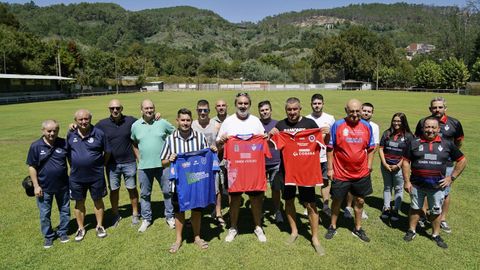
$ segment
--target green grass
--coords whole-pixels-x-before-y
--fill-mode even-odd
[[[26,196],[20,185],[20,181],[27,173],[25,162],[27,150],[31,142],[40,136],[40,123],[47,118],[57,119],[61,126],[60,136],[65,136],[67,124],[72,122],[74,110],[85,107],[91,110],[95,122],[108,115],[107,105],[112,96],[89,97],[72,100],[0,106],[1,123],[0,142],[2,197],[0,204],[0,269],[64,269],[68,268],[107,269],[148,268],[163,269],[167,267],[188,269],[203,268],[234,269],[285,268],[360,268],[441,268],[474,269],[480,267],[478,258],[480,238],[477,226],[480,222],[477,209],[479,189],[479,128],[478,112],[474,108],[480,101],[478,97],[445,94],[451,115],[461,120],[466,135],[463,150],[469,161],[466,171],[455,183],[449,220],[454,233],[442,235],[449,245],[448,250],[442,250],[425,236],[420,236],[410,243],[405,243],[402,239],[408,223],[404,211],[398,226],[392,228],[386,225],[379,219],[383,184],[379,171],[379,162],[376,156],[373,176],[374,192],[367,200],[366,209],[370,217],[363,225],[373,242],[363,243],[351,235],[352,222],[340,220],[339,234],[332,240],[328,241],[323,238],[329,219],[322,215],[323,225],[320,229],[320,239],[328,255],[318,258],[309,243],[307,220],[300,217],[302,235],[293,246],[286,246],[284,242],[288,235],[288,227],[274,225],[269,218],[265,219],[265,231],[269,241],[264,244],[259,243],[254,236],[249,210],[243,209],[241,213],[240,235],[229,245],[223,241],[226,233],[210,223],[210,217],[205,217],[202,232],[211,245],[207,251],[201,251],[191,243],[191,231],[186,232],[187,241],[176,255],[167,254],[168,248],[175,238],[174,231],[168,229],[160,215],[161,193],[156,185],[153,194],[155,222],[145,234],[139,234],[131,227],[127,194],[123,187],[121,191],[121,212],[125,217],[117,228],[107,228],[109,235],[106,239],[97,239],[94,230],[93,204],[88,200],[87,215],[88,231],[84,242],[61,244],[56,240],[52,249],[44,250],[42,246],[43,241],[39,228],[38,211],[34,199]],[[400,111],[407,113],[411,128],[414,128],[419,118],[428,114],[429,100],[437,94],[375,91],[320,91],[326,98],[325,111],[334,115],[337,119],[343,116],[343,107],[347,100],[354,97],[373,103],[376,107],[374,121],[379,124],[382,131],[386,129],[393,113]],[[143,98],[151,98],[162,115],[173,123],[176,112],[181,106],[193,109],[198,99],[205,98],[214,103],[217,98],[225,98],[229,104],[233,104],[234,92],[191,92],[136,93],[117,96],[124,104],[126,115],[140,116],[139,104]],[[298,96],[303,102],[305,115],[310,112],[309,102],[312,91],[284,92],[251,92],[254,105],[264,99],[271,99],[273,106],[274,118],[284,118],[283,104],[287,97]],[[55,206],[52,215],[54,225],[58,224],[58,215]],[[71,235],[76,230],[76,223],[72,218]],[[111,213],[107,211],[106,224],[110,221]],[[405,195],[405,210],[410,199]],[[304,210],[298,206],[297,210],[300,214]],[[272,204],[267,200],[266,209]],[[256,105],[252,111],[257,115]],[[111,206],[106,199],[107,209]]]

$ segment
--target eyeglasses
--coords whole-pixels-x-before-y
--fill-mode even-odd
[[[118,111],[122,109],[122,107],[120,106],[118,107],[110,107],[108,108],[112,111],[117,110]]]
[[[210,109],[197,109],[197,112],[200,113],[206,113],[210,112]]]
[[[240,92],[242,93],[239,93],[235,96],[238,97],[242,96],[249,97],[248,93],[244,92]]]

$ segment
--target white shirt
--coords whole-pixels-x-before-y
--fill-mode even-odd
[[[374,141],[375,145],[378,146],[380,142],[379,127],[377,124],[372,121],[369,121],[370,126],[371,125],[373,133]]]
[[[261,135],[265,133],[265,130],[259,118],[255,116],[250,114],[247,119],[243,120],[239,119],[236,114],[227,117],[222,124],[218,133],[217,140],[218,142],[222,135],[232,136],[242,134],[247,135],[245,134]]]
[[[314,120],[319,128],[326,127],[332,128],[331,127],[335,121],[334,116],[324,112],[322,112],[321,116],[317,118],[316,118],[311,114],[307,115],[306,117],[310,119]],[[327,161],[327,158],[326,149],[322,148],[320,152],[320,162],[322,162],[322,163]],[[327,143],[329,142],[324,142]]]

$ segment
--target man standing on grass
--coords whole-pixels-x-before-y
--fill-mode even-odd
[[[270,184],[272,192],[272,198],[275,216],[274,215],[274,219],[276,223],[283,223],[284,221],[281,211],[281,192],[283,188],[282,180],[279,174],[280,166],[280,153],[270,141],[269,143],[270,152],[273,158],[266,158],[265,161],[266,168],[267,178]],[[260,120],[267,133],[271,131],[274,128],[278,121],[271,118],[272,113],[272,109],[270,101],[266,100],[265,101],[261,101],[258,105]]]
[[[461,148],[464,137],[463,128],[460,121],[446,114],[447,106],[445,99],[442,97],[436,97],[431,100],[429,109],[431,113],[431,115],[439,120],[440,128],[440,135],[442,139],[449,140],[453,142],[458,148]],[[442,207],[442,212],[440,218],[440,226],[442,230],[448,233],[451,233],[451,229],[446,220],[450,204],[450,195],[451,187],[447,186],[444,191],[445,197]],[[426,118],[422,118],[418,123],[416,127],[415,134],[418,137],[422,136],[424,123]],[[453,161],[449,161],[447,165],[446,175],[451,175],[453,170]],[[420,225],[425,224],[425,217],[421,217]]]
[[[221,124],[225,120],[228,115],[227,116],[227,111],[228,107],[226,102],[222,99],[220,99],[216,101],[215,109],[217,113],[217,114],[213,119],[219,123]]]
[[[217,121],[213,119],[210,119],[209,114],[210,113],[209,102],[203,99],[198,101],[196,109],[198,118],[191,123],[191,126],[194,131],[202,133],[205,137],[209,146],[216,146],[216,137],[221,124]],[[219,225],[224,226],[225,222],[222,215],[221,208],[221,187],[222,189],[221,175],[220,177],[221,172],[217,172],[215,181],[216,193],[216,203],[214,211],[211,216],[216,220]]]
[[[369,242],[370,240],[361,226],[364,198],[373,192],[370,174],[372,166],[373,156],[373,151],[375,147],[372,128],[365,120],[361,119],[361,104],[359,100],[355,99],[350,99],[345,106],[346,117],[335,122],[331,129],[331,136],[327,151],[328,161],[328,176],[332,181],[331,192],[332,200],[332,209],[331,224],[325,236],[326,239],[332,239],[337,232],[337,221],[341,204],[349,192],[355,197],[354,211],[355,217],[354,229],[352,234],[365,242]]]
[[[70,210],[67,168],[67,149],[65,139],[58,137],[59,125],[55,120],[47,120],[42,123],[42,137],[31,144],[28,154],[26,162],[28,166],[29,175],[33,183],[37,204],[40,214],[40,219],[41,231],[44,237],[44,248],[50,248],[53,244],[54,238],[58,237],[62,243],[68,242],[69,238],[67,234],[70,217]],[[60,223],[56,232],[52,229],[51,222],[51,211],[54,197],[58,206]]]
[[[112,149],[111,155],[108,163],[106,167],[106,174],[109,181],[110,193],[110,200],[114,217],[113,226],[116,227],[122,218],[119,213],[118,205],[119,203],[119,191],[121,184],[121,180],[122,174],[125,181],[125,185],[128,191],[132,207],[132,225],[136,225],[139,223],[138,206],[138,192],[136,186],[136,169],[137,171],[135,156],[133,150],[131,136],[131,128],[133,124],[137,119],[131,116],[122,115],[123,107],[118,99],[112,99],[109,103],[108,108],[110,112],[110,117],[100,120],[95,126],[104,132]]]
[[[432,225],[432,238],[440,248],[446,248],[448,247],[440,236],[440,227],[442,207],[444,199],[444,194],[443,190],[452,184],[459,176],[465,168],[467,161],[463,154],[455,144],[450,140],[439,137],[440,127],[438,118],[434,117],[428,117],[423,122],[423,135],[410,143],[404,155],[404,161],[402,164],[402,170],[405,183],[404,188],[411,196],[411,205],[409,219],[409,229],[403,239],[408,242],[415,238],[416,234],[415,229],[420,217],[425,198],[427,196],[428,208]],[[457,161],[451,174],[446,173],[450,161]]]
[[[379,146],[380,140],[379,126],[371,120],[372,117],[374,112],[374,108],[373,104],[366,102],[368,103],[363,103],[362,106],[361,118],[369,123],[372,129],[373,133],[373,140],[374,138],[375,147],[373,151],[373,154],[375,154]],[[344,213],[344,217],[349,218],[353,218],[353,210],[354,212],[352,205],[354,199],[351,193],[348,193],[347,197],[347,201]],[[362,214],[362,219],[368,219],[368,216],[364,208]]]
[[[318,237],[319,217],[316,205],[315,191],[315,187],[323,184],[320,165],[320,148],[319,143],[325,147],[323,140],[323,136],[316,123],[311,119],[301,116],[301,106],[300,101],[297,97],[292,97],[287,99],[285,107],[286,118],[278,122],[270,134],[274,134],[272,138],[276,148],[281,150],[282,161],[280,170],[284,180],[284,187],[283,198],[285,201],[285,209],[288,221],[291,229],[291,233],[287,243],[292,245],[298,236],[298,230],[296,222],[296,211],[294,202],[298,185],[299,200],[306,207],[312,234],[311,243],[318,255],[322,256],[326,253],[319,241]],[[309,133],[305,135],[300,135],[301,131],[315,129],[313,133]],[[283,131],[289,133],[284,136],[277,131]],[[309,164],[307,160],[312,160],[314,164]],[[303,164],[297,163],[299,159]]]
[[[103,226],[104,208],[103,197],[107,195],[104,173],[105,165],[108,161],[111,152],[107,138],[103,132],[91,124],[92,115],[88,110],[80,109],[75,114],[75,122],[77,129],[67,134],[67,146],[71,170],[70,179],[70,195],[72,199],[76,201],[74,213],[78,224],[78,230],[75,237],[75,241],[83,241],[85,234],[84,221],[86,212],[85,205],[85,201],[88,190],[94,203],[94,211],[97,223],[96,228],[97,237],[104,238],[107,234]]]
[[[323,111],[324,104],[324,99],[323,95],[319,94],[314,94],[311,98],[311,103],[312,113],[306,116],[308,118],[314,120],[324,135],[324,141],[329,143],[330,137],[330,127],[334,124],[335,120],[333,116]],[[331,210],[329,206],[330,190],[330,186],[328,181],[327,170],[327,158],[326,149],[321,149],[320,153],[321,171],[322,169],[323,185],[321,190],[323,201],[323,205],[322,210],[326,215],[331,216]]]
[[[160,184],[164,199],[166,222],[171,229],[174,229],[175,223],[170,191],[170,182],[164,172],[160,155],[164,145],[166,137],[172,133],[175,129],[170,123],[163,119],[155,121],[155,106],[151,100],[145,99],[141,104],[142,118],[138,119],[132,126],[131,131],[131,138],[133,142],[134,152],[138,162],[138,176],[140,184],[140,199],[142,223],[137,232],[145,232],[152,222],[151,196],[153,181],[155,178]]]

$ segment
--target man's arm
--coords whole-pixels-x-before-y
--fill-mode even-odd
[[[439,181],[440,182],[440,186],[443,188],[447,187],[453,183],[454,179],[458,178],[465,168],[466,167],[467,161],[465,157],[458,161],[457,161],[453,170],[453,171],[450,176],[445,177],[445,178]]]
[[[334,179],[333,178],[333,149],[329,148],[327,148],[327,175],[330,180]]]
[[[369,171],[371,172],[373,169],[372,165],[374,156],[375,148],[368,150],[367,155],[367,162]]]
[[[28,169],[30,178],[31,178],[34,188],[34,192],[36,197],[42,197],[43,195],[43,191],[39,184],[37,175],[37,171],[35,167],[31,166],[29,166]]]
[[[134,142],[132,144],[135,157],[137,160],[138,162],[140,159],[140,155],[138,147],[138,144]]]
[[[412,186],[410,182],[411,165],[409,160],[407,160],[403,159],[402,164],[402,171],[404,182],[404,190],[408,192],[409,193],[411,193],[412,189]]]

